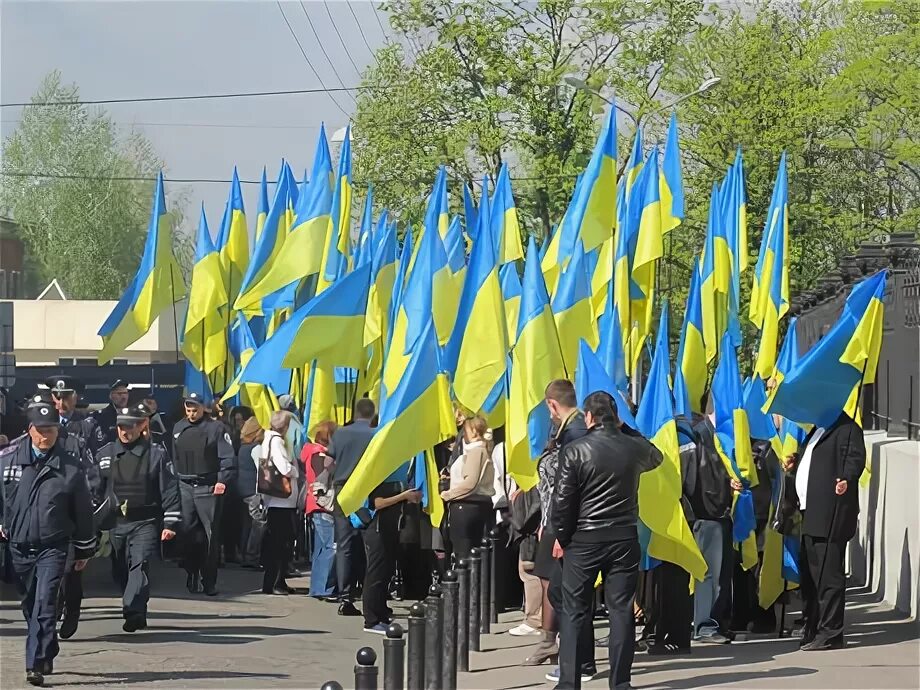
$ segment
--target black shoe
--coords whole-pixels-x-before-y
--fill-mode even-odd
[[[218,596],[219,592],[214,584],[210,584],[203,587],[203,593],[207,596],[211,597]]]
[[[74,635],[78,628],[79,620],[79,615],[73,616],[69,615],[65,615],[58,631],[58,636],[62,639],[69,639]]]
[[[286,596],[291,593],[290,588],[284,587],[275,587],[271,590],[271,594],[276,595],[281,595]]]
[[[123,625],[123,630],[126,632],[133,632],[147,628],[147,622],[144,616],[135,615],[127,617]]]
[[[680,647],[676,645],[668,643],[663,644],[653,644],[648,646],[647,654],[651,656],[682,656],[691,655],[691,647]]]
[[[845,647],[844,639],[840,638],[836,638],[829,640],[817,638],[799,647],[801,651],[818,651],[842,649]]]
[[[189,573],[187,577],[187,590],[193,594],[201,592],[201,588],[199,576],[197,573]]]
[[[43,674],[38,671],[34,670],[27,670],[25,676],[26,682],[31,685],[40,687],[44,685],[44,678]]]
[[[53,674],[53,662],[49,660],[44,661],[36,662],[35,670],[46,676]]]
[[[362,614],[355,606],[351,601],[343,601],[340,605],[338,611],[338,615],[343,616],[348,616],[352,617],[357,616],[362,616]]]

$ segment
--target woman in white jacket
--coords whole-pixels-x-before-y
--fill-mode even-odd
[[[263,504],[267,514],[267,522],[263,548],[264,573],[262,590],[264,594],[285,595],[294,593],[293,589],[286,584],[285,577],[291,557],[294,537],[294,523],[298,494],[296,490],[292,490],[291,495],[286,498],[263,495]],[[272,413],[269,430],[265,433],[261,448],[262,458],[269,458],[280,473],[291,480],[291,486],[295,488],[298,475],[297,463],[293,462],[288,452],[285,437],[291,418],[291,413],[286,411],[277,411]]]

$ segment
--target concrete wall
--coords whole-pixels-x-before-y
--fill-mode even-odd
[[[860,486],[860,517],[857,535],[850,544],[849,557],[852,585],[861,585],[878,599],[913,617],[918,615],[918,591],[920,587],[920,441],[907,440],[902,437],[891,437],[885,432],[866,431],[867,458],[871,464],[871,476],[868,486]]]

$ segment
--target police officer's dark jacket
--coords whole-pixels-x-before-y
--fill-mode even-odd
[[[585,436],[566,444],[560,454],[551,518],[552,530],[563,548],[572,541],[600,543],[637,538],[638,490],[640,474],[660,466],[663,459],[661,452],[642,437],[626,435],[615,427],[594,426]]]
[[[117,440],[117,410],[113,403],[110,403],[105,407],[90,414],[95,426],[93,436],[93,441],[90,445],[91,449],[95,453],[108,443],[111,443]]]
[[[176,472],[182,479],[195,477],[204,483],[212,484],[218,482],[229,485],[234,481],[236,474],[236,458],[229,433],[222,423],[206,417],[192,424],[186,419],[180,420],[172,429],[172,456]]]
[[[85,472],[93,465],[93,453],[92,448],[95,436],[95,424],[86,417],[76,417],[72,416],[66,422],[62,421],[62,425],[59,431],[59,436],[67,449],[78,456]]]
[[[92,505],[87,480],[80,461],[73,453],[67,450],[61,439],[40,459],[35,457],[29,437],[23,437],[20,441],[0,452],[0,465],[3,531],[11,543],[39,547],[71,542],[75,549],[75,557],[79,559],[91,557],[95,550],[96,540],[92,517]]]
[[[176,531],[180,518],[180,501],[177,479],[166,451],[162,446],[142,438],[129,446],[123,445],[120,440],[106,445],[97,453],[95,464],[88,474],[92,495],[96,505],[95,518],[98,529],[110,529],[118,522],[129,522],[145,520],[162,520],[164,528]]]

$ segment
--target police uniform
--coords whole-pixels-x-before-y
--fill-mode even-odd
[[[113,403],[110,402],[107,406],[99,410],[94,411],[91,415],[95,426],[91,448],[94,454],[105,445],[116,441],[118,437],[116,428],[118,411]],[[110,392],[120,388],[128,388],[127,383],[119,379],[114,382],[110,387]]]
[[[56,603],[58,589],[66,567],[68,549],[73,546],[77,558],[84,559],[92,555],[96,542],[92,518],[92,505],[85,475],[79,459],[65,447],[60,438],[48,452],[40,453],[26,437],[0,453],[0,475],[3,479],[2,492],[2,531],[10,543],[13,565],[23,592],[22,608],[28,627],[25,658],[28,682],[35,685],[43,684],[42,672],[50,672],[52,663],[59,650],[56,629]],[[59,424],[59,416],[53,406],[39,404],[28,407],[27,416],[30,426],[48,427]]]
[[[98,528],[109,530],[118,578],[123,591],[124,631],[131,632],[145,628],[149,591],[148,562],[157,554],[160,537],[160,525],[175,532],[180,521],[180,504],[178,484],[171,462],[164,448],[142,436],[127,446],[119,440],[104,446],[96,456],[96,465],[88,474],[93,497],[98,507],[95,514]],[[141,403],[119,410],[116,422],[134,424],[148,417],[149,411],[146,405]]]
[[[207,595],[215,595],[220,539],[220,525],[223,496],[213,494],[215,483],[221,483],[230,488],[236,473],[236,460],[230,436],[223,424],[206,416],[194,423],[182,418],[172,430],[173,460],[179,480],[183,528],[182,543],[184,566],[188,574],[187,586],[191,592],[199,591],[199,584]],[[192,393],[185,397],[185,402],[202,405],[203,401],[198,394]]]

